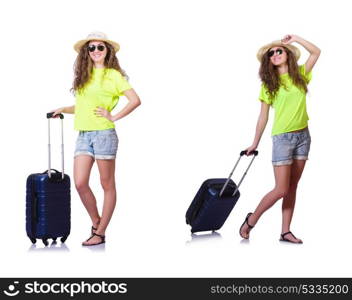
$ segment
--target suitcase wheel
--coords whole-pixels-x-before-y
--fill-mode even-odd
[[[61,238],[61,242],[64,243],[66,241],[67,237],[68,236],[65,236]]]
[[[34,238],[30,238],[30,239],[33,245],[34,244],[36,243],[36,239]]]
[[[46,247],[47,246],[48,246],[49,243],[48,242],[46,238],[43,238],[42,241]]]

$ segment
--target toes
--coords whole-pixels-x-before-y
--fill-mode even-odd
[[[87,240],[82,243],[84,245],[90,245],[95,243],[95,239],[93,238],[91,238]]]
[[[85,241],[84,243],[83,241],[83,245],[91,245],[95,243],[93,242],[89,242]]]
[[[290,240],[295,243],[302,243],[302,240],[299,239],[293,236],[291,236]]]
[[[98,244],[102,242],[102,239],[100,237],[94,236],[90,238],[82,243],[84,245],[94,245]]]
[[[242,237],[246,239],[248,239],[249,235],[248,232],[242,232]]]
[[[249,238],[249,234],[248,227],[245,223],[240,230],[240,234],[242,238],[247,239]]]
[[[303,241],[302,240],[297,238],[291,233],[289,234],[287,234],[284,238],[283,240],[290,241],[288,242],[295,243],[303,243]]]
[[[87,241],[87,240],[82,243],[84,245],[90,245],[91,244],[91,240]]]

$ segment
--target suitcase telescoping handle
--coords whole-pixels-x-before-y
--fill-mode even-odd
[[[56,117],[53,117],[53,112],[49,112],[51,113],[47,113],[48,125],[48,175],[50,179],[51,177],[51,150],[50,131],[50,119]],[[65,115],[61,114],[56,115],[61,119],[61,154],[62,162],[61,160],[62,166],[62,179],[64,179],[64,151],[63,132],[63,122],[64,116]]]
[[[224,185],[220,192],[219,196],[221,197],[227,186],[233,174],[243,155],[244,155],[248,152],[245,150],[244,150],[240,152],[240,155],[236,163],[231,172]],[[249,155],[253,155],[253,157],[250,162],[242,177],[237,186],[237,187],[233,193],[232,196],[234,196],[237,192],[242,182],[246,175],[256,156],[257,156],[259,152],[257,150],[249,152]]]

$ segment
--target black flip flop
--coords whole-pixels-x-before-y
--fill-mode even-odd
[[[304,242],[295,242],[290,240],[286,238],[285,237],[285,236],[290,234],[296,239],[297,239],[291,231],[287,231],[289,232],[286,232],[282,234],[281,235],[280,241],[287,242],[295,244],[301,244]]]
[[[244,237],[241,235],[241,231],[243,227],[245,224],[249,227],[249,231],[255,227],[251,225],[248,222],[249,217],[253,214],[252,213],[248,213],[245,219],[240,228],[239,232],[240,236],[244,239],[248,239],[248,237]]]
[[[87,242],[95,236],[97,236],[101,238],[101,242],[92,244],[86,244],[82,243],[82,246],[94,246],[99,245],[105,243],[105,236],[97,234],[98,233],[93,233],[90,238],[85,241]]]

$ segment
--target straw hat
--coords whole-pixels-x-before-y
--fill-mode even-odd
[[[116,53],[120,48],[119,44],[111,40],[109,40],[106,34],[102,32],[101,32],[96,31],[91,33],[86,37],[88,38],[79,41],[74,44],[74,49],[78,52],[79,52],[81,48],[86,42],[94,40],[107,42],[108,43],[112,45]]]
[[[261,62],[263,55],[270,49],[274,47],[285,47],[291,51],[294,55],[297,61],[299,61],[298,60],[300,56],[300,50],[295,46],[291,44],[283,44],[281,40],[277,40],[270,43],[261,47],[257,53],[257,59]]]

